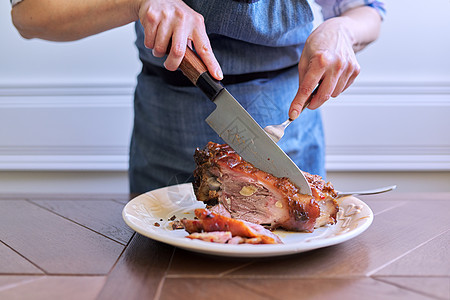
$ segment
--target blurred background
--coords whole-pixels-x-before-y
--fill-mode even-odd
[[[0,130],[0,193],[127,193],[128,148],[133,118],[133,97],[135,78],[141,68],[134,45],[135,34],[132,24],[75,42],[60,43],[22,39],[11,23],[9,1],[0,1],[0,8]],[[323,108],[327,146],[327,178],[339,190],[356,190],[398,184],[398,191],[450,191],[450,0],[412,1],[386,1],[388,13],[379,40],[358,54],[362,70],[354,85],[338,98],[329,100]],[[318,7],[312,2],[317,24],[322,20]]]

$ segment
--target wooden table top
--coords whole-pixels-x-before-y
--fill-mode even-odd
[[[130,195],[0,195],[0,299],[373,299],[450,299],[450,193],[404,194],[393,191],[386,194],[358,197],[370,206],[374,213],[374,221],[367,230],[355,238],[334,246],[288,256],[265,258],[226,258],[194,253],[155,241],[133,232],[122,220],[121,212]]]

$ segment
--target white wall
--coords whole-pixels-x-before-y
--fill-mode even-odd
[[[132,122],[132,102],[135,77],[140,68],[134,44],[133,26],[129,25],[76,42],[60,43],[22,39],[11,24],[9,2],[1,1],[0,9],[0,115],[0,192],[127,192],[126,176],[128,145]],[[375,185],[399,183],[399,190],[433,190],[450,191],[450,87],[450,19],[448,15],[450,4],[449,0],[411,1],[388,1],[388,16],[384,23],[380,39],[358,55],[362,71],[355,84],[343,95],[328,102],[323,108],[327,143],[327,167],[330,179],[340,189],[366,188]]]

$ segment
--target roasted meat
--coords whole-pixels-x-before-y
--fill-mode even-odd
[[[231,232],[227,231],[214,231],[212,232],[203,232],[197,233],[199,232],[194,232],[187,236],[187,238],[193,239],[197,239],[202,240],[207,242],[222,243],[226,243],[232,239],[232,235]]]
[[[191,234],[187,237],[193,239],[198,239],[211,242],[237,244],[245,243],[252,244],[275,244],[282,243],[281,239],[275,234],[261,226],[256,224],[230,218],[211,212],[207,209],[196,209],[195,214],[198,219],[194,220],[185,219],[181,220],[186,231]]]
[[[197,199],[206,203],[211,210],[219,214],[265,226],[271,229],[282,228],[292,231],[307,231],[312,232],[315,228],[328,224],[334,224],[338,208],[335,198],[336,194],[331,184],[324,182],[320,176],[304,173],[313,191],[313,197],[301,194],[298,188],[287,178],[279,178],[258,169],[251,164],[245,161],[229,146],[225,144],[221,145],[209,142],[203,150],[197,149],[194,156],[197,167],[194,172],[194,189]]]
[[[330,182],[325,182],[321,176],[316,175],[312,175],[306,172],[303,172],[311,188],[313,196],[315,200],[319,205],[320,209],[320,216],[316,220],[315,228],[317,228],[329,224],[334,224],[336,221],[336,216],[339,209],[337,202],[336,203],[337,194]]]

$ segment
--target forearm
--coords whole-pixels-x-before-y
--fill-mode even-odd
[[[138,1],[134,0],[67,0],[63,1],[57,0],[25,0],[14,6],[11,12],[13,23],[21,35],[25,38],[38,38],[55,41],[70,41],[79,39],[130,23],[138,19]]]
[[[359,51],[378,38],[382,21],[380,16],[376,10],[371,7],[367,6],[357,7],[358,8],[351,9],[345,12],[338,18],[342,20],[345,27],[353,43],[353,48],[355,52]]]

